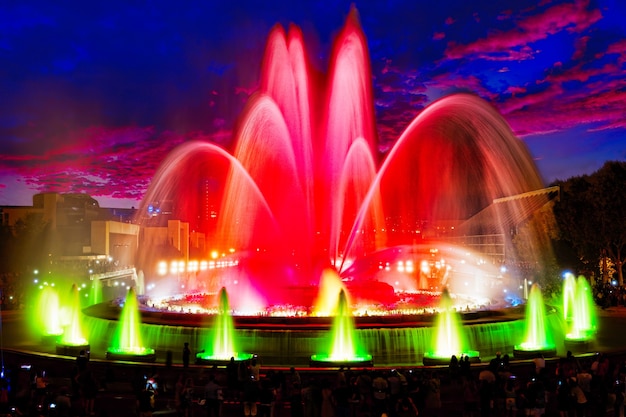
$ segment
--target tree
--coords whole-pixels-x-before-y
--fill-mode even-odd
[[[2,262],[2,272],[7,272],[18,273],[37,268],[41,268],[46,262],[50,250],[49,225],[45,222],[37,214],[29,214],[23,219],[18,220],[13,227],[3,226],[0,230],[0,259]]]
[[[622,264],[626,261],[626,192],[626,162],[610,161],[605,163],[601,169],[590,175],[573,177],[559,184],[561,188],[560,200],[555,204],[554,212],[560,232],[560,238],[569,242],[575,248],[582,261],[592,265],[600,262],[604,258],[609,257],[615,265],[620,286],[624,284]],[[603,281],[608,280],[608,266],[605,262],[601,262],[601,273]]]

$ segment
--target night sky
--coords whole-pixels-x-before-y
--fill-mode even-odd
[[[32,205],[32,194],[45,191],[89,193],[105,207],[136,207],[160,162],[174,147],[188,140],[208,140],[230,148],[230,133],[250,94],[257,89],[266,36],[275,24],[301,26],[312,65],[326,73],[333,40],[350,10],[350,1],[130,1],[84,2],[9,0],[0,4],[0,205]],[[607,160],[626,160],[626,2],[622,0],[592,1],[441,1],[392,0],[355,2],[369,47],[380,148],[385,150],[429,102],[454,92],[473,92],[495,106],[530,150],[547,185],[554,180],[594,172]]]

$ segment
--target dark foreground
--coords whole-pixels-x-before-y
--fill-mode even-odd
[[[598,370],[591,373],[591,382],[585,387],[587,402],[583,408],[586,416],[620,416],[626,374],[625,355],[620,353],[576,355],[572,361],[562,358],[549,358],[545,368],[538,375],[533,360],[511,361],[509,366],[496,368],[495,381],[488,381],[490,363],[472,364],[468,374],[444,367],[420,367],[395,370],[379,369],[357,369],[341,371],[337,369],[296,369],[295,373],[288,369],[260,369],[259,381],[241,381],[241,370],[230,389],[227,369],[191,365],[186,368],[181,365],[114,363],[102,361],[89,361],[86,369],[93,375],[97,390],[91,416],[139,416],[138,401],[148,383],[155,383],[154,415],[210,416],[205,400],[205,389],[211,374],[216,376],[223,398],[219,402],[219,416],[246,416],[246,400],[256,404],[258,416],[272,417],[377,417],[383,414],[398,417],[427,416],[503,416],[542,415],[530,414],[536,408],[546,416],[558,416],[562,403],[560,399],[562,383],[570,386],[567,405],[573,417],[577,408],[572,377],[582,381],[582,372],[591,369],[593,362],[600,358]],[[35,356],[11,351],[3,351],[7,374],[11,381],[10,405],[18,408],[24,416],[77,416],[90,415],[83,378],[78,376],[76,359]],[[507,385],[511,383],[516,410],[506,414]],[[37,390],[35,383],[36,375],[45,373],[46,390]],[[61,404],[60,397],[68,398],[72,408],[63,413],[60,405],[53,409],[51,404]],[[176,392],[189,385],[190,398],[183,394],[178,402]],[[546,403],[536,399],[540,394]]]
[[[259,376],[252,379],[253,370],[242,367],[229,376],[227,368],[192,365],[184,367],[180,357],[173,357],[173,364],[116,362],[92,358],[81,372],[76,358],[32,352],[10,346],[9,326],[3,327],[4,345],[2,353],[5,375],[10,384],[8,404],[4,404],[0,395],[0,407],[17,407],[16,413],[31,416],[139,416],[138,403],[150,381],[155,383],[154,416],[163,415],[195,417],[212,415],[205,401],[205,387],[213,375],[220,386],[219,413],[221,417],[253,415],[268,417],[379,417],[384,413],[391,417],[436,416],[522,416],[526,415],[565,416],[623,416],[623,388],[626,384],[626,332],[622,331],[626,318],[626,310],[603,311],[595,347],[600,353],[576,353],[573,358],[546,358],[545,367],[538,374],[534,360],[511,360],[508,365],[502,366],[493,360],[493,373],[488,372],[492,358],[483,358],[483,363],[471,365],[469,371],[443,366],[434,367],[414,366],[395,370],[375,368],[350,370],[298,368],[294,374],[290,369],[260,367]],[[44,374],[47,387],[36,389],[36,376]],[[186,384],[189,395],[177,395]],[[69,404],[69,410],[63,411],[63,400]],[[577,399],[584,398],[585,403],[578,403]]]

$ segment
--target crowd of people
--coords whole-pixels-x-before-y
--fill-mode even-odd
[[[400,369],[359,369],[341,368],[333,370],[262,368],[258,358],[242,361],[231,360],[227,365],[210,367],[179,365],[125,368],[135,370],[131,383],[135,414],[141,417],[152,417],[156,412],[183,417],[226,417],[230,416],[261,417],[443,417],[451,416],[480,417],[554,416],[571,417],[622,416],[624,406],[624,387],[626,383],[626,363],[623,358],[601,354],[577,357],[569,353],[563,358],[547,360],[540,355],[531,360],[511,361],[506,355],[497,354],[489,363],[473,364],[465,358],[451,358],[449,366],[404,368]],[[116,364],[112,363],[94,370],[88,356],[83,351],[76,359],[66,384],[50,389],[48,376],[40,370],[32,370],[28,386],[8,397],[5,383],[0,384],[0,412],[8,412],[9,404],[17,408],[13,415],[56,416],[60,417],[102,415],[105,404],[98,397],[115,378]]]

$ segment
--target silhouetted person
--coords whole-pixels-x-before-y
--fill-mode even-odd
[[[215,380],[215,376],[213,373],[209,375],[208,383],[205,385],[204,392],[206,402],[207,412],[207,417],[219,417],[220,415],[221,402],[222,396],[221,392],[222,388]]]
[[[191,354],[191,351],[189,347],[189,343],[185,341],[182,354],[183,365],[186,369],[189,365],[190,358]]]
[[[78,369],[78,373],[79,372],[85,371],[88,365],[89,359],[87,355],[85,350],[80,350],[79,354],[76,359],[76,365]]]
[[[469,356],[465,355],[459,363],[460,373],[462,377],[466,378],[466,379],[470,377],[471,373],[471,365],[469,360]]]

